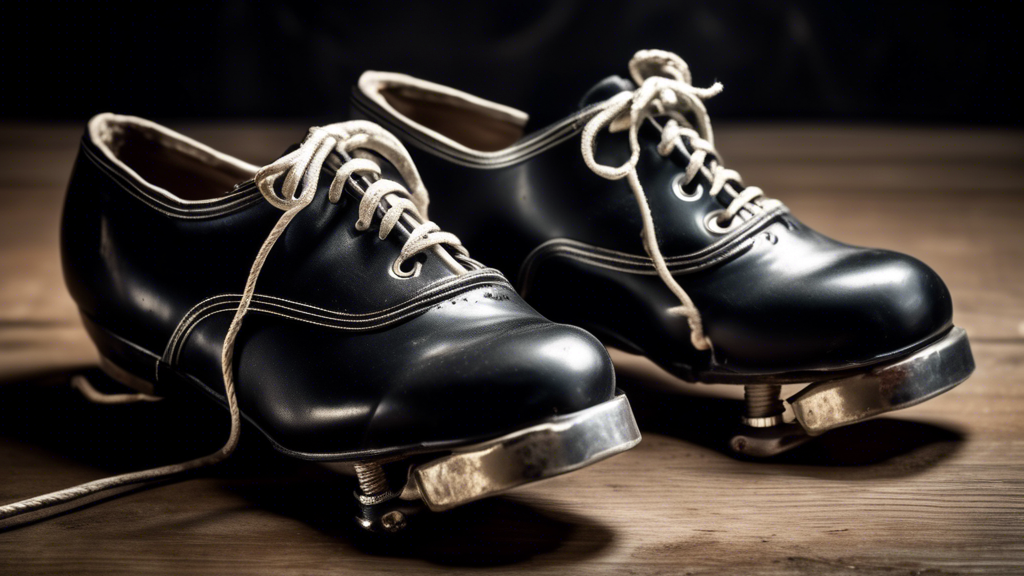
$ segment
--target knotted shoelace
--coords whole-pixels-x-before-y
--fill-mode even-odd
[[[709,195],[715,197],[725,188],[733,197],[727,208],[718,215],[717,225],[726,226],[745,209],[752,211],[766,210],[779,205],[778,201],[765,198],[762,189],[748,186],[737,195],[725,186],[733,182],[742,188],[742,179],[736,171],[723,168],[717,158],[710,119],[703,101],[721,93],[723,86],[717,82],[709,88],[694,87],[688,65],[676,54],[658,50],[644,50],[636,53],[629,63],[629,71],[638,88],[631,92],[622,92],[598,105],[599,112],[588,121],[582,133],[581,149],[586,165],[597,175],[612,180],[626,178],[638,204],[642,219],[642,242],[662,281],[680,301],[680,305],[669,309],[669,313],[687,318],[691,333],[691,343],[697,350],[709,350],[713,344],[704,333],[701,316],[692,300],[671,274],[659,247],[649,203],[637,172],[641,148],[637,134],[644,121],[655,117],[666,118],[656,151],[666,157],[676,149],[685,150],[684,137],[689,141],[690,155],[681,184],[686,187],[705,167],[709,172],[710,187]],[[628,131],[631,156],[620,166],[603,165],[594,159],[597,137],[605,128],[612,132]]]
[[[424,251],[445,245],[461,257],[468,258],[468,253],[455,235],[440,231],[437,225],[426,220],[427,192],[408,152],[398,139],[375,124],[364,121],[351,121],[310,129],[309,134],[299,148],[260,170],[255,177],[256,186],[267,201],[284,212],[266,238],[253,263],[237,310],[231,322],[222,347],[221,368],[231,421],[229,437],[221,449],[209,455],[182,463],[113,476],[0,507],[0,521],[35,511],[67,503],[100,492],[123,486],[156,480],[219,462],[231,455],[237,445],[241,428],[233,370],[233,358],[235,342],[252,300],[259,275],[272,248],[296,215],[313,201],[319,182],[321,169],[331,153],[337,151],[353,156],[335,173],[327,198],[333,203],[339,202],[346,182],[354,175],[361,175],[371,182],[359,202],[356,228],[362,232],[368,229],[378,208],[386,201],[387,207],[381,220],[378,237],[386,239],[403,216],[410,215],[415,224],[392,267],[392,272],[399,277],[414,276],[416,269],[405,273],[401,265]],[[89,399],[103,403],[120,403],[157,399],[146,395],[104,395],[95,390],[79,375],[74,383]],[[393,164],[412,191],[397,182],[380,178],[381,167],[367,156],[366,151],[375,152]],[[284,178],[278,193],[274,185],[283,174]],[[451,261],[445,252],[441,257]]]

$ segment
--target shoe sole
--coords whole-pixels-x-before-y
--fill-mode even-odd
[[[847,377],[813,383],[787,399],[797,419],[808,435],[815,436],[836,428],[860,422],[881,414],[911,407],[950,390],[968,379],[976,367],[966,332],[954,326],[944,337],[917,352],[896,361],[873,367],[862,373]]]
[[[400,447],[394,449],[327,454],[298,453],[282,446],[242,413],[243,417],[264,435],[278,451],[301,459],[337,462],[352,462],[376,467],[408,464],[405,485],[399,490],[383,489],[377,496],[358,498],[373,511],[372,520],[360,519],[365,528],[377,531],[386,512],[402,509],[399,500],[411,504],[420,500],[432,511],[442,511],[504,492],[516,487],[574,471],[630,449],[640,443],[641,435],[626,396],[619,391],[612,399],[586,409],[533,422],[520,429],[487,440],[473,439]],[[153,371],[158,357],[105,329],[83,314],[83,322],[100,354],[100,368],[113,380],[146,394],[161,394],[165,385],[156,386],[138,374]],[[197,386],[219,404],[226,406],[222,397],[196,380],[176,371],[163,369],[161,375]]]
[[[613,399],[577,412],[559,416],[501,437],[454,450],[451,454],[412,468],[409,481],[400,497],[405,500],[420,499],[433,511],[442,511],[509,490],[518,486],[564,474],[593,464],[634,447],[641,441],[641,435],[625,394],[618,393]]]
[[[760,458],[778,455],[830,430],[858,423],[886,413],[911,407],[951,390],[968,379],[976,368],[966,331],[954,326],[949,332],[927,346],[899,359],[867,368],[856,374],[813,382],[786,400],[793,410],[795,422],[781,422],[782,414],[775,415],[776,420],[765,428],[742,424],[730,440],[731,450],[744,455]]]

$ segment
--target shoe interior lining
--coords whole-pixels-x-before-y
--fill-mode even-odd
[[[367,72],[360,79],[360,89],[373,100],[409,123],[461,147],[480,152],[494,152],[510,147],[522,138],[528,117],[525,113],[505,106],[484,100],[446,87],[399,74]]]
[[[236,184],[253,178],[258,168],[219,152],[166,128],[140,118],[110,114],[101,114],[92,120],[89,127],[92,140],[112,160],[140,179],[154,191],[184,202],[206,201],[220,198],[233,191]]]

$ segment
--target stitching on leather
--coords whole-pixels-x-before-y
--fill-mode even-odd
[[[258,198],[254,184],[244,193],[235,193],[214,201],[193,205],[175,204],[162,197],[154,195],[136,184],[131,177],[123,173],[115,167],[110,165],[105,157],[96,153],[87,146],[83,146],[82,150],[90,160],[108,175],[115,178],[123,187],[126,182],[133,189],[128,191],[136,191],[147,199],[157,203],[169,209],[178,210],[191,213],[218,210]]]
[[[500,282],[508,283],[504,276],[498,270],[489,268],[469,272],[460,276],[455,276],[443,279],[426,286],[416,292],[410,300],[377,311],[365,313],[348,313],[336,311],[265,294],[263,298],[294,304],[340,316],[353,317],[360,317],[376,315],[398,308],[419,297],[427,297],[429,293],[442,289],[449,284],[475,282],[484,277],[491,277]]]
[[[376,329],[393,324],[410,317],[421,313],[448,297],[473,289],[478,288],[486,283],[464,285],[436,295],[428,301],[419,302],[400,312],[394,314],[381,317],[382,321],[360,326],[351,326],[339,321],[334,323],[322,322],[305,317],[295,316],[276,310],[260,307],[255,304],[250,308],[250,312],[259,312],[318,326],[352,332],[362,332]],[[233,300],[214,306],[195,320],[184,333],[179,340],[173,357],[169,363],[175,365],[179,362],[181,354],[184,350],[184,346],[191,334],[203,321],[215,315],[236,310],[238,302]],[[282,307],[286,310],[301,314],[303,311]],[[319,315],[310,314],[313,318],[330,319]],[[508,289],[512,286],[505,285]]]
[[[533,250],[523,262],[517,284],[521,290],[526,287],[538,263],[550,257],[560,256],[601,268],[637,275],[656,275],[653,262],[650,258],[593,246],[573,240],[560,238],[547,241]],[[754,243],[756,234],[765,227],[789,212],[784,206],[756,217],[729,236],[693,254],[666,257],[666,262],[673,274],[687,274],[704,269],[747,250]]]
[[[150,208],[167,216],[175,218],[196,220],[225,215],[245,208],[259,201],[260,195],[250,192],[240,194],[236,197],[225,198],[225,202],[213,204],[206,204],[200,207],[190,208],[184,208],[169,204],[139,188],[129,179],[112,168],[87,147],[82,147],[84,157],[92,163],[115,184]]]
[[[189,220],[195,220],[215,217],[235,212],[257,203],[259,199],[258,195],[248,193],[237,198],[232,198],[229,204],[208,205],[198,208],[185,210],[162,202],[155,197],[138,188],[127,178],[106,165],[90,151],[84,148],[86,158],[92,162],[117,185],[125,191],[154,210],[170,217]]]
[[[408,300],[380,310],[364,313],[348,313],[326,309],[305,303],[268,295],[257,295],[260,299],[281,302],[330,314],[339,319],[377,317],[414,303],[419,299],[431,297],[435,292],[443,290],[451,284],[466,283],[479,283],[485,278],[492,278],[495,282],[509,284],[504,276],[495,269],[485,269],[468,273],[461,276],[447,278],[424,287]],[[172,345],[195,316],[202,313],[206,310],[221,304],[218,300],[242,298],[240,294],[221,294],[204,299],[196,304],[182,317],[165,348],[164,357],[169,357]]]
[[[192,307],[181,319],[172,334],[165,348],[161,358],[165,361],[169,359],[172,352],[172,348],[180,337],[180,333],[190,324],[196,315],[209,308],[217,305],[217,303],[208,304],[215,300],[234,297],[239,299],[242,295],[234,294],[222,294],[204,299]]]
[[[403,132],[411,139],[413,145],[460,165],[477,168],[492,169],[503,168],[527,160],[564,142],[582,131],[581,119],[594,115],[597,111],[587,108],[564,120],[547,131],[502,151],[498,154],[492,153],[487,157],[480,155],[468,155],[446,147],[409,126],[399,121],[377,108],[376,104],[363,102],[361,98],[356,98],[355,102],[362,111],[373,117],[376,122],[389,125],[393,131]]]
[[[464,275],[437,283],[409,300],[382,310],[370,313],[352,314],[328,310],[302,303],[271,296],[254,295],[252,310],[318,325],[353,331],[364,331],[388,325],[423,310],[452,295],[488,284],[513,288],[501,274],[493,270],[485,270],[474,273],[468,278]],[[187,312],[172,335],[162,359],[169,364],[176,364],[186,341],[196,326],[211,315],[228,310],[234,310],[241,295],[218,295],[204,300]],[[292,313],[307,316],[302,318],[265,308],[276,307]],[[310,317],[335,322],[330,324],[313,321]],[[273,301],[289,303],[295,307],[290,307]],[[319,314],[309,310],[325,312],[330,315]],[[361,326],[351,326],[351,324],[364,324]]]
[[[591,258],[588,254],[570,249],[551,251],[537,257],[536,263],[548,258],[562,257],[607,269],[631,274],[656,276],[658,272],[652,269],[636,270],[638,269],[611,265],[599,259]],[[707,268],[746,250],[755,242],[757,238],[749,238],[731,247],[719,255],[691,266],[672,268],[673,274],[687,274]]]

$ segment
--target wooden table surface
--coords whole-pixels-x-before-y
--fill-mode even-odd
[[[630,396],[645,437],[640,447],[595,466],[424,520],[416,532],[386,541],[365,538],[350,523],[350,485],[329,469],[277,456],[250,434],[232,460],[188,480],[146,489],[25,527],[0,532],[0,573],[215,573],[220,574],[433,573],[470,572],[552,574],[887,574],[1024,573],[1024,133],[994,129],[744,125],[722,127],[715,133],[729,165],[785,203],[807,224],[844,241],[905,251],[927,262],[945,279],[953,295],[957,324],[968,330],[978,370],[966,384],[923,405],[833,433],[770,463],[734,459],[724,447],[738,409],[738,387],[682,385],[638,358],[616,353],[622,385]],[[168,402],[124,407],[88,404],[67,386],[68,376],[97,360],[62,284],[57,245],[60,204],[80,133],[80,126],[9,124],[0,126],[0,504],[118,472],[189,458],[219,446],[227,427],[224,415],[207,407]],[[210,124],[175,127],[254,163],[267,162],[305,131],[298,125]]]

